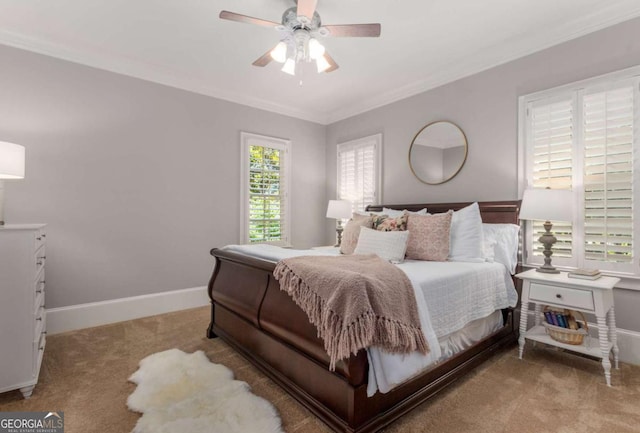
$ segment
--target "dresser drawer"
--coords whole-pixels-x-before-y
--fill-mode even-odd
[[[547,303],[573,308],[593,311],[595,307],[592,292],[588,290],[582,290],[535,283],[531,283],[529,297],[533,301]]]

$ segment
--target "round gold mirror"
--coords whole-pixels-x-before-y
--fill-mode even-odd
[[[468,146],[466,137],[461,129],[456,125],[447,121],[437,121],[424,126],[414,137],[409,150],[409,163],[412,173],[423,183],[433,185],[445,183],[455,177],[462,168],[467,158]]]

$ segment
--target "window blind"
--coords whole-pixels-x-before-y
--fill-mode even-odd
[[[528,108],[529,138],[532,160],[530,184],[533,188],[571,189],[573,176],[573,150],[575,135],[573,129],[574,116],[573,97],[567,97],[549,102],[545,101],[531,103]],[[553,232],[557,239],[557,243],[553,247],[554,257],[572,257],[572,226],[570,222],[553,222]],[[536,240],[545,232],[542,221],[534,221],[532,229],[533,242],[532,254],[541,256],[544,246]]]
[[[240,237],[242,243],[270,243],[280,245],[289,245],[290,229],[289,180],[290,161],[289,152],[290,142],[286,140],[242,132],[241,137],[242,150],[241,167],[242,176],[241,185],[242,202],[241,206],[242,220]]]
[[[640,112],[640,67],[521,97],[520,108],[526,111],[520,136],[524,139],[524,185],[535,187],[570,188],[573,193],[573,224],[554,222],[553,231],[558,240],[553,249],[554,264],[561,266],[592,268],[615,273],[640,276],[637,259],[640,250],[636,244],[640,223],[633,217],[640,198],[640,181],[635,174],[640,171],[640,161],[637,154],[639,142],[636,131]],[[540,224],[527,224],[527,262],[539,265],[542,246],[536,241],[543,229]]]
[[[633,262],[633,163],[634,89],[632,85],[616,89],[587,93],[583,96],[584,166],[583,176],[584,190],[584,238],[585,260],[594,260],[604,262],[629,263]]]
[[[338,195],[339,199],[352,201],[353,211],[363,211],[367,205],[379,203],[380,199],[378,190],[379,176],[379,163],[378,159],[380,142],[377,135],[368,138],[338,145],[337,155],[338,181]]]

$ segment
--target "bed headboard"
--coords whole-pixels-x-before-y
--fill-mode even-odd
[[[484,223],[506,223],[519,224],[518,216],[521,203],[520,199],[511,201],[500,201],[478,202],[482,218]],[[384,207],[392,209],[402,210],[417,211],[426,207],[429,213],[440,213],[445,212],[451,209],[455,211],[464,208],[473,202],[463,202],[461,203],[431,203],[419,204],[381,205],[369,205],[365,210],[379,212]]]

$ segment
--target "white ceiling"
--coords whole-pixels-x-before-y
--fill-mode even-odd
[[[262,69],[250,64],[278,42],[278,32],[269,28],[222,20],[217,17],[221,9],[279,22],[283,11],[295,3],[289,0],[0,0],[0,43],[288,115],[327,124],[412,95],[522,56],[640,15],[640,0],[319,0],[317,9],[324,24],[382,23],[381,38],[327,38],[322,42],[340,67],[336,72],[318,75],[310,68],[302,79],[282,73],[275,62]]]

